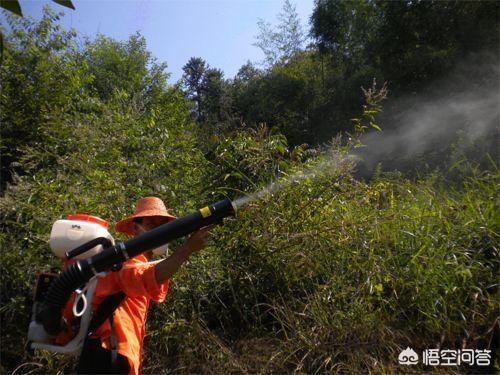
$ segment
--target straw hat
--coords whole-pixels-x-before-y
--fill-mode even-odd
[[[160,198],[154,197],[146,197],[139,200],[136,205],[135,214],[127,218],[122,220],[116,224],[115,229],[117,232],[124,233],[130,235],[135,235],[134,224],[134,218],[151,217],[164,217],[166,222],[176,219],[176,217],[168,212],[166,207],[164,203]]]

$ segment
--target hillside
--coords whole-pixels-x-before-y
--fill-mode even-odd
[[[320,119],[321,108],[331,108],[331,99],[348,100],[341,92],[305,107],[292,108],[312,122],[304,122],[282,107],[281,90],[294,88],[296,104],[313,92],[319,81],[311,81],[316,52],[302,51],[243,82],[235,78],[225,86],[246,110],[238,124],[205,101],[200,105],[184,83],[168,86],[166,67],[153,59],[140,33],[121,42],[102,36],[78,46],[76,32],[62,29],[55,13],[47,10],[41,22],[4,15],[11,27],[0,68],[2,129],[1,255],[1,370],[5,373],[60,373],[76,359],[41,351],[31,354],[24,351],[31,312],[30,302],[37,273],[61,268],[61,263],[51,252],[47,242],[53,222],[69,213],[87,212],[115,223],[131,213],[138,198],[152,195],[161,197],[178,217],[222,198],[243,199],[236,216],[214,229],[208,247],[193,257],[172,280],[166,303],[154,304],[149,311],[143,373],[389,373],[409,371],[397,363],[399,353],[409,347],[420,353],[427,349],[492,350],[491,366],[424,366],[421,362],[410,370],[449,373],[493,373],[500,370],[498,343],[500,339],[499,248],[500,222],[498,192],[498,109],[490,113],[497,92],[494,84],[476,86],[489,90],[476,107],[467,107],[466,116],[440,105],[440,121],[430,123],[428,110],[425,126],[415,119],[398,127],[393,110],[397,103],[406,115],[407,90],[415,81],[381,84],[368,69],[362,86],[353,77],[344,93],[356,97],[356,107],[327,113],[316,128],[311,119]],[[420,134],[438,125],[450,130],[433,137],[440,149],[422,147],[422,153],[406,152],[420,136],[401,145],[405,152],[390,148],[383,140],[401,141],[400,132]],[[477,95],[463,99],[461,103],[476,103]],[[285,77],[305,85],[289,86]],[[466,129],[480,129],[472,139]],[[332,83],[339,77],[327,70]],[[422,107],[411,107],[412,117]],[[126,237],[111,231],[118,241]],[[382,117],[387,102],[389,115]],[[486,77],[478,72],[477,83]],[[269,121],[260,120],[269,112]]]

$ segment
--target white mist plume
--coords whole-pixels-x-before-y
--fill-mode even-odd
[[[261,199],[293,184],[298,183],[304,179],[313,178],[319,173],[327,169],[334,170],[338,170],[352,163],[356,156],[338,152],[332,147],[327,154],[322,162],[308,169],[293,174],[280,181],[276,181],[271,183],[259,191],[249,195],[241,197],[234,201],[235,207],[240,207],[255,200]]]
[[[392,158],[410,159],[431,151],[446,148],[456,140],[457,132],[461,130],[468,143],[489,136],[498,137],[500,118],[500,95],[499,88],[500,68],[494,56],[482,53],[471,57],[446,78],[437,82],[425,91],[426,93],[415,97],[409,96],[405,98],[392,100],[391,106],[384,109],[385,113],[381,117],[380,122],[383,129],[382,133],[370,133],[363,137],[362,141],[366,146],[360,153],[368,168],[373,168],[378,162]]]
[[[362,143],[367,145],[355,154],[348,155],[337,150],[334,143],[327,153],[325,160],[311,169],[296,173],[281,181],[272,183],[258,192],[240,198],[235,201],[237,207],[262,198],[292,184],[308,178],[314,178],[315,174],[328,168],[339,169],[346,164],[361,158],[370,169],[380,162],[389,158],[402,159],[415,157],[431,150],[448,147],[455,140],[458,130],[462,130],[470,143],[489,134],[498,139],[498,129],[500,121],[500,94],[499,90],[500,68],[496,56],[483,53],[474,55],[458,66],[452,74],[427,88],[426,93],[417,97],[409,97],[391,100],[391,107],[384,108],[385,114],[381,120],[381,127],[387,129],[379,133],[369,133],[362,138]]]

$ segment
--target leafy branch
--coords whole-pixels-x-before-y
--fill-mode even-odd
[[[380,89],[377,86],[376,80],[374,79],[371,87],[367,89],[363,88],[362,89],[366,104],[363,105],[363,112],[361,117],[351,119],[354,125],[354,133],[348,133],[349,137],[349,141],[353,143],[353,147],[357,148],[360,147],[364,147],[360,139],[367,129],[372,128],[379,132],[382,131],[376,120],[377,115],[382,112],[382,107],[380,104],[383,100],[387,98],[388,91],[386,81]]]

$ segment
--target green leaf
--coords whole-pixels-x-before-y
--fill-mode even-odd
[[[3,59],[4,46],[3,41],[3,34],[0,30],[0,66],[2,65]]]
[[[53,0],[54,2],[58,4],[66,7],[75,10],[75,8],[71,1],[72,0]]]
[[[0,0],[0,7],[5,9],[17,15],[22,17],[23,16],[21,8],[19,4],[18,0]]]
[[[280,143],[279,142],[276,146],[276,150],[282,155],[284,155],[286,152],[286,146]]]
[[[371,127],[375,128],[377,131],[381,132],[382,130],[378,125],[372,122],[370,122]]]
[[[238,172],[232,172],[231,175],[232,176],[238,179],[242,180],[244,179],[244,175],[242,173]]]

